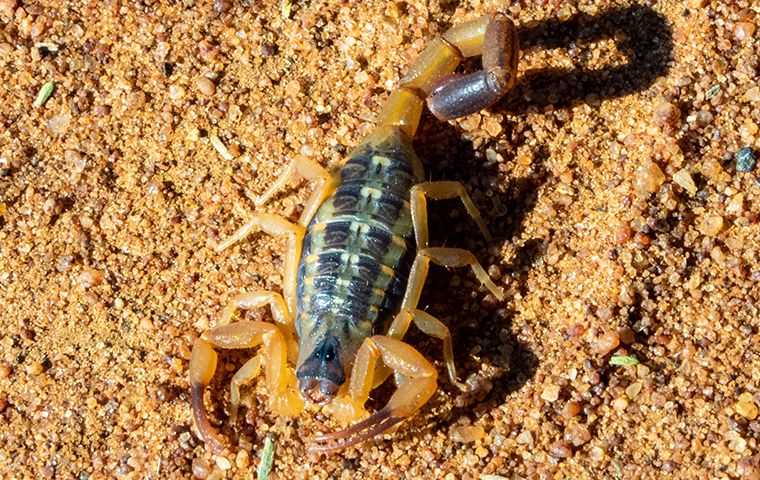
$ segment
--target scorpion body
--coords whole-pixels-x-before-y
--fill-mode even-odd
[[[297,375],[304,391],[310,382],[322,381],[321,390],[312,390],[312,400],[319,402],[321,396],[330,397],[345,380],[343,365],[350,364],[363,339],[381,331],[387,318],[397,311],[403,296],[414,255],[414,235],[409,198],[411,188],[420,181],[420,163],[404,135],[399,132],[377,144],[366,144],[353,153],[339,172],[340,184],[331,197],[323,203],[307,229],[297,280],[298,313],[295,322],[297,336],[315,345],[311,349],[302,342],[300,352],[312,352],[309,358],[299,358]]]
[[[515,26],[506,16],[495,14],[455,26],[431,42],[391,94],[377,120],[377,127],[353,152],[336,174],[327,171],[314,161],[300,157],[295,159],[255,204],[262,206],[296,174],[318,183],[297,224],[273,214],[255,213],[239,230],[216,247],[221,252],[257,230],[288,238],[282,294],[260,290],[237,295],[222,313],[219,323],[194,342],[190,366],[193,412],[200,435],[214,451],[224,450],[226,441],[209,422],[203,398],[205,388],[215,373],[217,358],[214,348],[262,348],[259,353],[243,365],[232,378],[230,394],[230,415],[234,423],[240,401],[240,387],[257,376],[262,368],[270,394],[269,407],[275,414],[292,416],[302,412],[305,400],[324,405],[327,411],[344,422],[358,422],[340,431],[313,438],[310,452],[329,452],[365,441],[407,418],[427,402],[437,388],[437,370],[416,349],[401,341],[411,324],[442,341],[449,380],[461,389],[454,366],[452,340],[448,328],[439,320],[417,307],[430,263],[451,267],[470,267],[482,284],[499,300],[504,297],[472,253],[463,249],[429,247],[426,199],[459,199],[486,238],[491,239],[484,222],[461,182],[424,182],[423,168],[411,145],[426,101],[431,113],[443,120],[464,116],[492,105],[514,85],[517,67],[517,42]],[[371,390],[393,374],[398,388],[384,407],[370,416],[363,408]],[[269,305],[275,323],[232,319],[238,309],[257,308]],[[484,69],[468,74],[453,73],[463,58],[481,54]]]

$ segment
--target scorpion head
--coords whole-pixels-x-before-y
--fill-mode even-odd
[[[332,335],[326,335],[318,341],[313,343],[313,349],[305,351],[302,344],[301,352],[306,357],[300,359],[296,374],[299,382],[299,388],[304,398],[318,404],[328,403],[337,393],[340,387],[345,381],[345,375],[344,368],[340,353],[341,344],[339,339]]]

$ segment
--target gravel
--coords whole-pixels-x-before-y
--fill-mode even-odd
[[[755,159],[760,147],[758,11],[750,1],[663,0],[652,7],[622,2],[499,2],[519,25],[523,48],[517,90],[493,108],[446,125],[425,114],[415,145],[430,180],[462,180],[496,238],[486,245],[456,202],[431,202],[431,243],[471,249],[508,294],[502,303],[486,295],[468,271],[433,268],[421,304],[451,328],[459,378],[474,389],[464,395],[447,382],[439,343],[411,328],[408,340],[438,367],[440,389],[415,416],[384,438],[327,458],[308,457],[304,448],[314,432],[331,432],[340,425],[312,406],[298,419],[276,418],[265,407],[268,394],[260,382],[244,388],[240,419],[234,426],[228,417],[229,379],[251,352],[224,352],[207,398],[211,417],[233,448],[216,460],[196,437],[191,416],[187,370],[190,346],[235,294],[256,289],[281,289],[283,241],[256,234],[227,253],[215,254],[212,246],[243,224],[254,208],[250,199],[263,192],[292,157],[302,154],[335,168],[368,132],[389,91],[435,33],[494,8],[494,2],[350,2],[331,0],[284,3],[278,0],[195,2],[0,2],[0,210],[0,470],[19,478],[251,478],[267,435],[277,435],[277,450],[270,478],[524,478],[663,478],[759,478],[760,198]],[[265,209],[296,218],[312,189],[295,182]],[[50,80],[56,87],[40,108],[32,108],[40,87]],[[610,355],[633,356],[642,363],[630,367],[609,366]],[[223,160],[209,139],[220,135],[232,159]],[[393,389],[373,391],[371,411],[382,405]],[[455,437],[459,425],[476,433]],[[249,315],[267,321],[268,311]]]

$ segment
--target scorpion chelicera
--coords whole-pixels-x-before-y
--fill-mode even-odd
[[[430,399],[437,387],[437,369],[416,350],[402,340],[412,322],[426,334],[442,340],[444,357],[450,381],[461,389],[466,388],[457,380],[450,331],[441,321],[417,307],[431,261],[445,267],[470,267],[481,283],[500,301],[504,296],[472,253],[464,249],[432,247],[428,243],[427,199],[459,199],[487,239],[491,237],[477,209],[461,183],[450,181],[425,181],[422,165],[411,146],[425,102],[436,117],[444,121],[473,113],[494,104],[515,84],[518,50],[515,24],[503,14],[494,14],[454,26],[429,44],[389,97],[372,133],[353,151],[337,173],[329,172],[312,160],[299,156],[254,203],[260,208],[296,175],[318,183],[297,224],[273,214],[255,213],[249,221],[216,247],[219,252],[257,231],[287,238],[283,292],[257,291],[237,295],[223,311],[219,323],[194,342],[189,370],[194,418],[200,435],[215,453],[225,449],[225,440],[208,421],[203,396],[217,366],[216,349],[263,348],[234,374],[231,382],[230,417],[235,421],[240,400],[240,387],[254,379],[262,368],[270,396],[269,407],[276,415],[295,416],[303,410],[304,400],[327,405],[328,413],[353,426],[313,438],[309,451],[330,452],[368,440],[412,415]],[[398,388],[384,407],[369,416],[364,407],[371,390],[393,374]],[[232,320],[236,311],[269,305],[275,323]],[[482,69],[470,74],[454,73],[463,58],[481,55]]]

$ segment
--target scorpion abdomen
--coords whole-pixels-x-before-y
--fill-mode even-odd
[[[312,350],[308,345],[316,345],[328,338],[336,339],[340,345],[340,356],[349,359],[364,339],[381,330],[389,315],[397,311],[405,290],[409,270],[415,254],[413,227],[409,199],[411,186],[419,182],[419,161],[410,145],[410,139],[398,129],[393,128],[378,136],[374,136],[353,151],[339,172],[340,182],[336,190],[321,206],[307,228],[298,275],[296,328],[301,344],[301,352]]]

